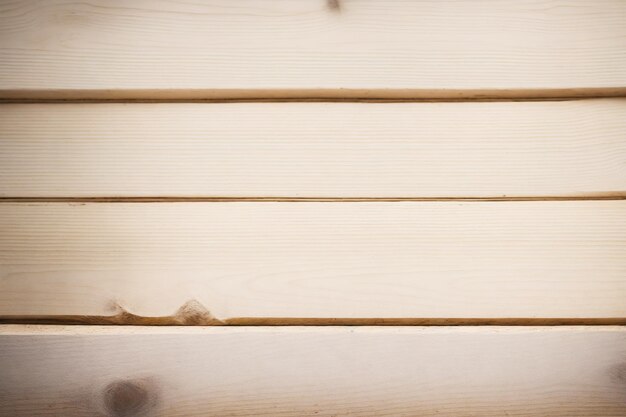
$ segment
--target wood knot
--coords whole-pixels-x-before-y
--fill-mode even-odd
[[[156,390],[143,380],[120,380],[110,384],[104,389],[103,398],[104,406],[107,413],[110,417],[135,417],[151,415],[156,403]]]
[[[109,308],[116,313],[111,316],[98,316],[98,322],[103,322],[107,324],[136,325],[224,325],[222,321],[214,317],[202,304],[195,300],[190,300],[182,305],[173,315],[165,316],[141,316],[129,312],[118,303],[114,301],[110,303]]]
[[[189,300],[179,308],[174,317],[180,324],[201,326],[223,324],[220,320],[216,319],[202,304],[195,300]]]
[[[181,324],[188,325],[216,325],[223,324],[220,320],[216,319],[202,304],[195,300],[190,300],[181,306],[175,314],[175,320]]]
[[[341,5],[340,0],[327,0],[327,5],[328,9],[334,12],[339,12],[341,9]]]

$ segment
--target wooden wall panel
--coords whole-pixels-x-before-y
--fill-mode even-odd
[[[153,417],[212,416],[409,416],[500,417],[506,415],[521,417],[616,417],[626,415],[626,329],[622,327],[492,328],[357,327],[219,328],[36,327],[4,326],[0,328],[0,414],[15,416],[149,416]]]
[[[626,51],[624,47],[626,2],[619,0],[522,0],[412,1],[390,0],[236,0],[190,1],[112,0],[4,0],[0,5],[0,98],[270,98],[274,97],[391,98],[436,97],[535,97],[624,94],[626,90]]]
[[[0,204],[0,315],[116,315],[122,320],[127,319],[115,306],[141,316],[169,316],[186,302],[191,324],[205,323],[198,302],[219,319],[248,317],[359,318],[411,317],[416,318],[561,318],[626,318],[626,200],[619,201],[511,202],[225,203],[180,203]]]
[[[607,99],[554,102],[440,103],[240,103],[218,104],[18,104],[0,105],[0,197],[322,197],[451,197],[626,196],[626,99]]]
[[[0,323],[79,323],[93,326],[0,325],[0,416],[178,417],[187,416],[475,416],[614,417],[626,415],[626,326],[474,327],[404,327],[397,324],[626,324],[626,1],[526,0],[409,1],[395,0],[4,0],[0,8]],[[491,100],[605,98],[541,103]],[[154,326],[100,326],[96,324],[126,324]],[[397,325],[345,327],[340,324]],[[230,103],[240,99],[264,103]]]

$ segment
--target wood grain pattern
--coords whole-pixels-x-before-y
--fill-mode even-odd
[[[521,417],[622,417],[626,412],[626,331],[625,327],[503,328],[457,328],[390,327],[338,328],[142,328],[81,326],[61,327],[1,326],[0,331],[0,414],[15,416],[149,416],[153,417],[170,416],[388,416],[499,417],[507,415]]]
[[[523,317],[626,318],[626,201],[531,202],[277,203],[137,203],[47,204],[5,203],[0,205],[0,315],[108,315],[171,316],[182,306],[190,312],[191,324],[213,317],[221,320],[240,317],[361,318],[508,318]]]
[[[0,105],[0,197],[234,197],[339,198],[452,197],[626,196],[626,98],[554,102],[466,103],[278,103],[176,104],[22,104]]]
[[[109,0],[4,0],[0,5],[0,98],[135,98],[252,98],[291,97],[414,98],[520,97],[626,95],[626,2],[619,0],[578,1],[574,0],[473,0],[463,1],[293,0],[187,1]]]

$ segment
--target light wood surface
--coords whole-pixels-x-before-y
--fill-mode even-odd
[[[404,327],[397,324],[589,324],[626,323],[626,98],[626,54],[626,0],[412,0],[0,0],[0,253],[0,322],[127,324],[136,326],[74,326],[0,325],[0,416],[135,417],[231,416],[612,417],[626,416],[626,326],[478,326]],[[505,102],[493,100],[582,98],[586,100]],[[89,103],[104,100],[137,103]]]
[[[620,417],[626,414],[626,329],[622,327],[499,328],[347,327],[267,328],[200,328],[48,327],[1,326],[0,331],[0,414],[15,416],[106,416],[110,417],[211,416],[362,416],[537,417]]]
[[[22,104],[0,105],[0,196],[7,197],[335,197],[447,197],[626,196],[626,98],[553,102],[440,103],[240,103],[216,104]]]
[[[404,317],[566,317],[626,317],[626,201],[505,202],[233,203],[38,203],[7,203],[0,205],[0,315],[115,315],[123,310],[141,316],[169,316],[185,305],[196,315],[208,310],[219,319],[242,317],[365,318]]]
[[[519,97],[624,95],[626,91],[626,2],[619,0],[469,0],[465,1],[337,0],[227,0],[197,1],[101,0],[4,0],[0,5],[0,98],[179,98],[364,97],[410,98],[419,97]]]

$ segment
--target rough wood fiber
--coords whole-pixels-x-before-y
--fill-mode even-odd
[[[214,319],[275,317],[280,318],[525,318],[626,318],[626,201],[528,202],[280,203],[102,203],[82,204],[48,203],[33,204],[5,203],[0,205],[0,315],[84,315],[134,317],[177,316],[183,324],[212,324]]]
[[[258,103],[200,104],[20,104],[0,105],[0,197],[230,197],[457,197],[626,196],[626,98],[555,102],[439,103]]]
[[[626,331],[624,327],[506,328],[427,328],[417,327],[371,328],[139,328],[78,326],[68,327],[39,327],[1,326],[0,331],[0,414],[9,416],[134,416],[169,417],[196,416],[348,416],[539,417],[619,417],[626,415]]]
[[[526,97],[612,95],[626,94],[626,2],[619,0],[498,0],[437,1],[363,0],[217,0],[211,1],[85,0],[4,0],[0,5],[0,98],[166,98],[375,97],[398,98],[431,97]]]

